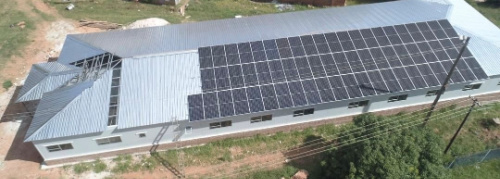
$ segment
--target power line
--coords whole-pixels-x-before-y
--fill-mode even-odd
[[[379,122],[370,124],[371,125],[364,125],[363,127],[374,125],[376,125],[376,126],[369,129],[366,130],[368,131],[364,131],[362,132],[366,132],[374,129],[378,127],[380,127],[396,122],[400,122],[408,120],[413,120],[405,123],[410,123],[416,121],[411,119],[415,119],[418,115],[422,115],[425,113],[414,113],[420,110],[418,110],[411,113],[406,113],[408,114],[412,114],[411,117],[407,117],[403,120],[394,120],[384,124]],[[335,138],[325,141],[321,141],[321,142],[317,144],[303,145],[307,143],[305,143],[301,144],[301,146],[292,150],[286,152],[294,151],[302,149],[321,144],[329,143],[329,142],[337,140],[350,135],[354,134],[358,132],[355,132],[348,134],[353,131],[353,130],[349,130],[347,131],[341,132],[342,136],[338,136],[336,137],[333,135],[330,136]],[[273,153],[282,152],[285,150],[279,149],[278,150],[264,153],[265,154],[259,154],[262,155],[270,154]],[[383,121],[386,121],[391,120],[391,118],[401,118],[405,116],[403,115],[399,115],[401,116],[395,116],[390,118],[386,120]],[[365,129],[361,127],[357,127],[359,128],[355,128],[354,131],[358,130],[359,129]],[[469,100],[470,99],[466,99],[458,103],[462,103]],[[239,165],[243,165],[247,163],[248,162],[244,162],[242,163],[238,163]],[[451,110],[445,113],[453,112]],[[444,113],[443,113],[439,115],[441,115],[446,114]],[[315,139],[318,140],[322,140],[320,139]],[[448,106],[444,106],[442,107],[446,107]],[[347,134],[345,134],[345,133],[349,133]]]
[[[345,143],[334,144],[327,146],[321,147],[317,149],[310,150],[293,156],[284,161],[281,161],[277,162],[273,161],[269,161],[264,163],[259,163],[257,167],[258,168],[253,169],[243,172],[239,172],[231,174],[224,176],[230,176],[247,173],[263,167],[284,163],[294,160],[317,154],[328,151],[334,149],[332,148],[327,149],[323,150],[320,150],[329,147],[333,147],[334,145],[338,145],[334,148],[339,148],[350,145],[370,139],[384,134],[387,134],[393,131],[396,131],[404,129],[418,125],[423,123],[424,122],[419,122],[419,120],[415,120],[418,122],[410,122],[393,127],[385,130],[387,132],[383,132],[373,136],[369,136],[373,134],[368,134],[345,141],[342,141]],[[436,115],[431,121],[454,115],[456,116],[456,114],[461,112],[463,110],[459,110],[447,115],[443,116],[440,115],[442,115],[453,111],[450,111]],[[348,142],[356,140],[363,137],[367,137],[367,138],[360,140],[356,141],[353,143],[346,143]],[[397,128],[408,124],[412,124],[408,126],[403,128]],[[223,174],[219,175],[214,176],[218,177],[222,175]],[[441,117],[435,117],[437,116],[441,116]],[[276,162],[274,163],[270,163],[270,162]],[[395,129],[396,130],[391,130],[391,129]],[[313,152],[313,151],[317,151],[318,152]],[[265,164],[269,163],[271,164]],[[215,177],[210,177],[213,178]]]

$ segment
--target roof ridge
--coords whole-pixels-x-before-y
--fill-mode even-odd
[[[88,83],[92,83],[86,87],[79,92],[74,98],[69,101],[61,108],[56,112],[55,111],[53,116],[52,116],[48,119],[41,125],[35,131],[28,135],[28,132],[26,135],[24,140],[25,142],[30,141],[31,141],[31,137],[36,135],[49,121],[56,116],[62,111],[67,108],[68,105],[72,103],[78,98],[82,95],[82,93],[92,87],[95,81],[93,80],[87,80],[87,81],[71,86],[66,87],[68,88],[61,88],[47,93],[55,93],[63,90],[70,90],[75,88],[79,85],[87,84]],[[37,115],[38,109],[33,117],[33,120]],[[49,111],[45,111],[46,113],[51,112]],[[47,94],[46,92],[44,95]],[[44,111],[39,111],[42,112]],[[30,126],[31,127],[32,123]]]

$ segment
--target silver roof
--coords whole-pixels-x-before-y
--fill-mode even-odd
[[[74,77],[82,70],[73,66],[66,65],[56,62],[49,62],[47,63],[42,63],[33,65],[24,84],[17,97],[16,102],[30,101],[40,99],[45,92],[51,91],[61,86]]]
[[[122,64],[120,88],[119,96],[118,117],[117,123],[119,128],[127,128],[169,122],[176,119],[181,120],[188,119],[187,95],[202,93],[198,57],[197,51],[184,53],[159,55],[124,59]]]
[[[68,64],[79,60],[95,56],[106,53],[106,51],[105,51],[78,39],[75,39],[72,35],[68,35],[64,43],[63,48],[61,52],[57,61],[64,64]]]
[[[206,46],[320,33],[384,26],[442,19],[448,19],[458,32],[472,37],[469,48],[488,75],[500,75],[500,30],[474,9],[462,0],[404,0],[391,2],[338,8],[333,8],[249,17],[238,19],[230,19],[138,29],[87,34],[69,35],[66,41],[59,62],[66,64],[103,53],[107,51],[123,58],[120,87],[120,99],[118,111],[118,128],[129,128],[168,122],[177,119],[186,119],[188,115],[187,95],[201,93],[197,47]],[[43,97],[32,124],[27,141],[38,140],[104,131],[106,125],[109,106],[110,72],[91,84],[87,82],[47,93]],[[57,114],[43,114],[53,109],[60,110]],[[32,79],[40,81],[37,77]]]
[[[449,5],[413,0],[391,2],[335,8],[328,8],[313,10],[256,16],[234,19],[228,19],[145,28],[127,30],[71,35],[75,38],[122,57],[128,57],[151,54],[190,50],[205,46],[278,38],[301,35],[366,28],[433,20],[444,19]]]
[[[31,141],[48,139],[69,136],[101,132],[106,129],[108,116],[110,91],[112,71],[108,71],[95,81],[90,80],[49,92],[45,94],[39,104],[34,117],[26,134],[25,141]]]

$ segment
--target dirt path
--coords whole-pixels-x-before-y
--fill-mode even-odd
[[[100,31],[99,29],[85,28],[80,28],[76,26],[76,22],[61,17],[57,10],[49,6],[40,0],[17,0],[17,8],[26,14],[35,24],[36,29],[32,32],[28,38],[30,42],[22,51],[20,56],[13,56],[0,71],[0,75],[6,79],[11,79],[14,84],[8,91],[1,89],[0,98],[0,115],[3,115],[12,97],[15,96],[16,86],[22,84],[32,64],[47,61],[49,57],[54,57],[58,55],[67,34],[72,33],[79,33]],[[29,121],[17,122],[5,121],[0,123],[0,168],[1,178],[61,178],[67,174],[61,169],[40,170],[40,163],[42,159],[31,143],[23,143],[24,134],[29,125]],[[44,20],[41,16],[32,9],[35,8],[49,16],[55,17],[53,21]],[[18,105],[11,111],[20,112],[24,110],[21,105]]]

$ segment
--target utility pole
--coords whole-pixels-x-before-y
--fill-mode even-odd
[[[461,130],[463,126],[467,120],[474,107],[477,105],[479,105],[478,100],[472,97],[473,103],[470,107],[469,110],[463,120],[459,127],[450,141],[445,150],[444,153],[445,154],[447,153],[454,141]]]
[[[466,37],[464,44],[461,49],[456,59],[455,60],[453,65],[449,71],[447,76],[442,84],[441,88],[440,88],[436,94],[436,97],[428,113],[427,114],[423,124],[425,127],[433,112],[441,96],[444,92],[445,91],[450,79],[451,79],[452,74],[454,71],[461,58],[462,55],[467,46],[470,39],[470,37]]]

